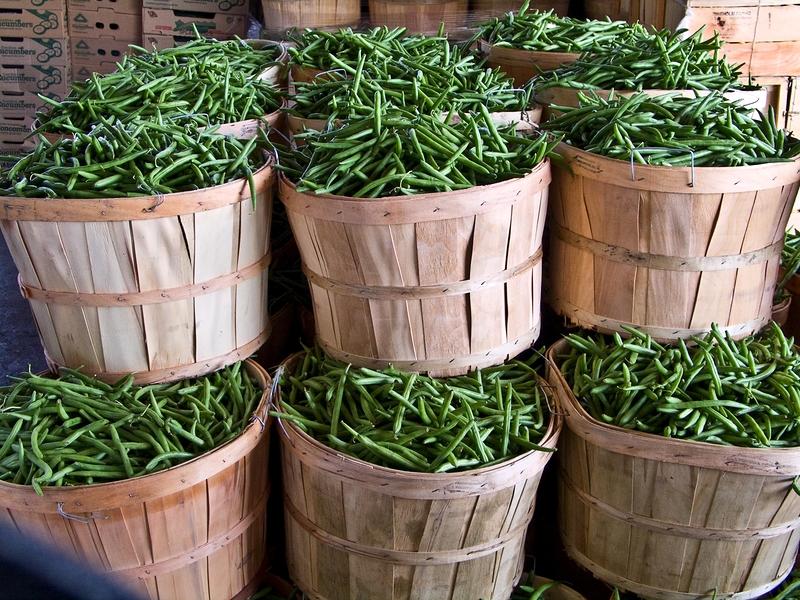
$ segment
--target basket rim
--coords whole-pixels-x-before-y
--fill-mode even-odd
[[[93,484],[60,487],[44,486],[42,496],[37,495],[31,486],[0,481],[0,505],[6,508],[20,508],[55,514],[61,511],[82,513],[119,508],[132,504],[139,504],[188,488],[221,472],[234,464],[231,457],[243,457],[252,451],[265,435],[268,440],[272,418],[269,414],[269,404],[273,381],[266,369],[249,357],[243,362],[251,375],[262,388],[261,398],[249,422],[238,436],[217,447],[184,462],[164,470],[131,478]],[[144,481],[148,484],[149,493],[141,494],[138,489]],[[103,501],[85,499],[89,493],[101,496]],[[112,500],[123,497],[128,501],[116,503]],[[192,476],[183,475],[182,471],[190,471]]]
[[[577,60],[583,54],[579,53],[564,51],[555,51],[533,50],[519,48],[512,46],[499,46],[483,37],[478,40],[479,48],[481,51],[490,53],[494,51],[507,51],[531,57],[544,56],[555,58],[562,57],[566,60],[571,59]]]
[[[741,446],[725,446],[707,442],[672,438],[600,422],[588,413],[571,390],[558,365],[557,353],[567,347],[567,340],[562,338],[550,346],[545,354],[548,371],[548,381],[555,388],[559,388],[565,399],[561,404],[567,428],[583,439],[594,438],[593,442],[604,447],[605,451],[629,455],[634,457],[745,474],[768,476],[800,476],[800,446],[785,448],[757,448]]]
[[[564,423],[558,400],[545,378],[537,375],[543,391],[553,407],[550,411],[550,421],[543,437],[537,444],[555,450],[548,453],[532,450],[507,459],[496,465],[463,471],[447,473],[430,473],[407,471],[377,465],[340,452],[330,447],[297,428],[292,422],[276,417],[280,437],[293,445],[292,436],[335,460],[339,467],[333,474],[342,477],[348,477],[342,468],[347,466],[368,476],[358,482],[363,485],[369,486],[368,478],[375,477],[406,484],[435,485],[442,488],[440,492],[449,497],[457,495],[478,495],[485,491],[486,485],[481,486],[474,480],[483,476],[490,476],[517,466],[541,463],[539,472],[543,471],[549,461],[557,450],[557,442]],[[302,351],[291,355],[281,363],[281,367],[288,371],[302,356]],[[282,412],[278,402],[281,392],[280,383],[277,379],[274,410]],[[446,488],[460,485],[476,488],[470,493]],[[398,491],[384,485],[378,488],[393,495],[402,496]],[[521,471],[521,478],[530,478],[536,472],[526,468]]]

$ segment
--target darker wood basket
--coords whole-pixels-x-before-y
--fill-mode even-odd
[[[561,438],[559,468],[559,520],[562,540],[569,556],[604,582],[647,598],[659,600],[686,600],[709,597],[743,600],[760,597],[779,585],[793,569],[800,541],[800,496],[791,489],[794,478],[800,474],[800,449],[759,449],[721,446],[707,443],[672,439],[599,423],[580,406],[558,368],[558,356],[567,346],[563,339],[548,350],[548,379],[565,413],[566,427]]]
[[[77,560],[87,562],[115,577],[149,600],[230,600],[259,575],[266,552],[266,506],[269,495],[268,460],[270,432],[269,399],[272,383],[266,371],[254,361],[247,361],[246,368],[264,391],[253,420],[238,437],[208,453],[161,472],[121,481],[67,488],[44,488],[43,496],[38,496],[31,487],[0,482],[0,520],[24,533],[51,543]]]
[[[552,453],[531,451],[498,465],[461,473],[441,474],[414,473],[381,467],[341,454],[312,438],[288,422],[278,419],[282,456],[288,566],[291,577],[306,594],[316,600],[351,600],[376,597],[375,590],[387,590],[395,597],[507,600],[522,574],[525,536],[532,518],[539,481]],[[553,410],[547,432],[540,445],[555,449],[561,428],[561,415]],[[290,371],[300,355],[293,355],[283,365]]]
[[[708,332],[713,322],[737,339],[756,333],[770,321],[784,233],[800,183],[800,160],[743,167],[674,167],[634,165],[561,144],[556,148],[566,162],[555,168],[551,190],[549,265],[549,300],[552,307],[580,327],[624,334],[622,325],[636,326],[660,341],[668,341]]]
[[[479,48],[482,54],[486,56],[488,65],[494,68],[499,68],[515,81],[516,85],[524,85],[532,79],[540,75],[545,71],[553,70],[576,61],[581,55],[576,53],[536,51],[524,50],[510,47],[496,46],[484,40],[479,40]]]

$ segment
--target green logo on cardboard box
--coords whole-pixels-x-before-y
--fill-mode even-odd
[[[61,84],[63,80],[63,76],[61,71],[58,67],[39,65],[33,65],[33,68],[39,71],[44,77],[38,81],[36,85],[39,90],[45,90],[52,86]]]
[[[38,35],[42,35],[51,30],[59,28],[59,22],[56,13],[45,10],[38,10],[28,9],[28,12],[41,20],[33,28],[33,32]]]
[[[37,55],[37,61],[41,63],[46,63],[51,61],[52,59],[60,57],[63,55],[63,48],[61,43],[58,39],[42,38],[36,38],[34,41],[39,45],[44,47],[44,50]]]
[[[199,21],[195,22],[185,22],[178,20],[175,24],[175,31],[192,31],[192,26],[195,26],[200,34],[204,34],[217,28],[217,24],[213,21],[207,21],[203,22]]]

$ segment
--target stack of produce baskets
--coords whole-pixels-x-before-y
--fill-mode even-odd
[[[114,73],[78,84],[64,102],[54,102],[39,126],[58,135],[51,139],[41,136],[35,149],[0,176],[0,226],[19,272],[20,289],[30,304],[52,374],[24,374],[0,392],[0,505],[5,520],[24,533],[39,536],[122,581],[153,600],[233,598],[260,575],[265,559],[270,377],[258,364],[246,360],[268,337],[267,289],[274,169],[265,130],[245,134],[238,125],[221,134],[221,125],[264,112],[263,103],[282,96],[275,86],[261,87],[254,78],[272,68],[277,51],[236,43],[220,44],[199,40],[177,49],[127,58]]]

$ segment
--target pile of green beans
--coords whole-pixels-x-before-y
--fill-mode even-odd
[[[628,327],[629,339],[624,340],[617,334],[612,336],[571,334],[566,337],[569,351],[558,358],[559,367],[576,397],[590,415],[601,422],[673,438],[744,447],[795,447],[800,445],[800,355],[778,326],[773,323],[760,334],[736,342],[713,325],[708,336],[692,338],[690,346],[681,341],[675,347],[665,347],[640,331]]]
[[[199,130],[195,127],[181,126],[169,121],[143,121],[124,124],[118,121],[102,120],[88,133],[76,133],[74,137],[61,139],[51,143],[42,137],[34,150],[19,160],[0,180],[0,195],[28,197],[77,198],[103,198],[154,195],[200,189],[242,178],[248,178],[253,201],[256,197],[253,174],[269,160],[264,150],[268,147],[265,135],[261,134],[245,141],[218,134],[214,128]]]
[[[71,486],[126,479],[156,472],[174,466],[211,450],[238,436],[250,420],[262,394],[240,363],[204,377],[165,384],[135,386],[132,375],[112,385],[101,382],[77,371],[64,369],[56,379],[28,373],[14,379],[14,384],[0,388],[0,481],[31,485],[39,495],[46,486]]]
[[[502,16],[494,18],[480,26],[479,37],[495,46],[534,51],[580,53],[595,51],[619,42],[621,38],[630,36],[647,35],[647,30],[639,24],[629,24],[623,21],[600,20],[584,20],[558,16],[553,10],[547,11],[530,10],[529,0],[526,0],[516,13],[510,12]]]
[[[553,106],[561,115],[542,125],[544,129],[564,134],[566,143],[590,152],[617,159],[652,165],[681,166],[736,166],[793,160],[800,152],[800,142],[777,126],[773,109],[760,119],[753,118],[751,109],[726,99],[720,93],[710,93],[704,96],[689,98],[673,94],[651,97],[641,93],[630,96],[604,99],[590,93],[580,95],[579,108]]]
[[[378,27],[364,32],[354,32],[350,27],[333,32],[307,29],[289,38],[294,42],[294,47],[289,47],[290,64],[325,70],[341,68],[345,65],[355,68],[361,56],[371,65],[381,65],[386,68],[393,63],[410,59],[414,59],[423,64],[427,64],[434,68],[444,62],[449,64],[451,56],[451,43],[441,34],[436,36],[406,35],[406,28],[397,28]]]
[[[738,86],[741,65],[732,65],[719,55],[723,42],[716,32],[712,38],[703,40],[703,28],[686,38],[682,37],[685,30],[673,31],[665,29],[648,35],[637,35],[618,39],[614,44],[605,44],[582,56],[578,61],[543,75],[536,83],[536,90],[542,90],[551,87],[568,87],[585,89],[622,90],[641,90],[645,89],[678,90],[690,89],[724,91]]]
[[[528,577],[527,581],[521,582],[513,592],[510,600],[543,600],[546,596],[546,592],[559,584],[553,581],[536,586],[534,583],[535,576],[531,573]]]
[[[289,421],[313,437],[336,450],[373,464],[415,472],[443,472],[473,469],[497,464],[531,450],[552,451],[539,445],[549,425],[550,413],[547,398],[541,388],[534,365],[537,357],[524,361],[515,360],[501,366],[476,371],[466,376],[438,379],[390,368],[382,371],[356,367],[327,357],[318,349],[305,351],[293,371],[282,374],[280,408],[273,415]]]
[[[256,48],[238,40],[222,42],[200,38],[179,47],[149,52],[140,47],[138,53],[123,58],[116,71],[106,75],[95,74],[84,82],[73,84],[71,91],[62,102],[42,97],[50,109],[38,114],[39,131],[63,133],[85,132],[102,117],[127,121],[160,117],[177,120],[182,126],[186,121],[208,126],[259,118],[282,107],[284,94],[272,84],[258,79],[259,75],[276,61],[277,52],[274,47]]]
[[[296,83],[296,93],[293,97],[294,105],[290,113],[305,118],[336,120],[370,113],[374,109],[375,95],[380,94],[382,104],[424,112],[445,112],[454,106],[458,111],[476,111],[482,103],[492,112],[524,110],[531,106],[532,87],[516,88],[513,81],[498,69],[485,68],[474,56],[468,55],[461,60],[436,68],[410,60],[382,65],[366,63],[363,56],[354,69],[345,63],[341,73],[336,72],[308,83]],[[452,53],[459,54],[455,48]]]
[[[545,134],[530,136],[518,135],[514,125],[497,128],[485,106],[479,105],[480,113],[461,115],[461,123],[451,124],[452,114],[444,117],[376,108],[372,116],[352,120],[340,129],[320,134],[308,133],[299,135],[308,142],[297,152],[281,156],[281,167],[291,179],[298,182],[298,191],[358,197],[381,197],[450,191],[489,184],[526,175],[552,152],[557,140]],[[376,105],[381,103],[376,94]]]
[[[775,294],[775,304],[786,298],[787,294],[784,288],[788,283],[800,270],[800,230],[795,229],[785,233],[785,240],[781,255],[781,268],[783,273],[777,284]]]

